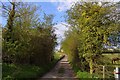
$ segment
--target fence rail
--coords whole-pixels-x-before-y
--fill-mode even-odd
[[[101,75],[98,77],[103,78],[115,78],[115,74],[114,69],[115,71],[116,67],[120,68],[120,65],[98,65],[98,67],[95,72],[96,74]]]

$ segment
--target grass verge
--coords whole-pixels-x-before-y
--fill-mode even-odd
[[[50,70],[51,70],[51,67],[52,69],[61,57],[60,58],[59,54],[55,54],[54,57],[54,59],[51,63],[41,67],[33,65],[26,65],[18,64],[20,65],[16,64],[4,64],[6,63],[2,64],[2,80],[35,80],[40,77],[42,76]]]

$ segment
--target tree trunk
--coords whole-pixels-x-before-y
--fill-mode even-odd
[[[13,24],[15,13],[15,3],[14,2],[10,3],[12,4],[12,9],[11,9],[9,14],[8,23],[7,22],[8,26],[8,28],[11,32],[12,30]]]
[[[15,13],[15,2],[11,2],[12,7],[9,13],[9,18],[8,16],[7,24],[8,30],[7,35],[9,35],[9,38],[8,36],[6,40],[9,41],[11,38],[13,41],[13,32],[12,34],[14,21]]]
[[[91,57],[90,60],[89,64],[90,70],[90,74],[93,74],[93,61]]]

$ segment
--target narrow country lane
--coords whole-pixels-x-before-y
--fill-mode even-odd
[[[41,78],[38,80],[79,80],[77,79],[76,78],[74,72],[72,69],[72,68],[69,63],[68,60],[67,56],[66,56],[61,60],[60,60],[52,70],[46,74]]]

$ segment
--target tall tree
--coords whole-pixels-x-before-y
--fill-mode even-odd
[[[71,29],[76,29],[78,31],[79,37],[79,45],[80,43],[79,50],[79,54],[83,54],[83,56],[89,64],[90,70],[90,74],[94,73],[93,72],[93,67],[95,66],[93,66],[96,56],[101,55],[103,46],[103,44],[109,44],[108,38],[111,33],[115,31],[117,26],[116,27],[117,22],[113,19],[112,19],[110,15],[111,15],[111,12],[113,12],[115,8],[112,8],[115,6],[111,6],[111,2],[110,4],[108,3],[104,3],[101,5],[100,5],[96,2],[82,2],[84,3],[79,2],[75,4],[71,9],[67,11],[68,16],[67,19],[68,23],[71,25]]]
[[[7,56],[8,60],[11,59],[13,60],[11,61],[15,63],[28,64],[32,64],[39,65],[46,64],[50,62],[54,52],[54,50],[56,43],[56,36],[52,27],[53,26],[52,19],[53,21],[53,17],[52,15],[48,15],[44,14],[45,15],[44,18],[37,14],[39,13],[38,9],[40,8],[34,5],[29,4],[31,3],[25,3],[19,2],[21,3],[14,3],[15,7],[16,8],[12,10],[14,10],[14,16],[12,15],[13,16],[11,20],[11,17],[9,15],[13,14],[12,12],[10,13],[9,13],[12,9],[11,8],[8,10],[8,14],[7,16],[6,14],[7,20],[7,24],[3,29],[3,48],[3,55]],[[13,35],[9,35],[11,39],[7,40],[6,39],[10,38],[6,36],[8,36],[7,33],[9,33]],[[9,25],[12,26],[9,29]],[[5,58],[3,56],[3,62]],[[12,6],[13,4],[9,5]],[[6,6],[5,9],[6,11]],[[44,21],[41,21],[42,20]],[[11,25],[10,24],[11,22]]]

